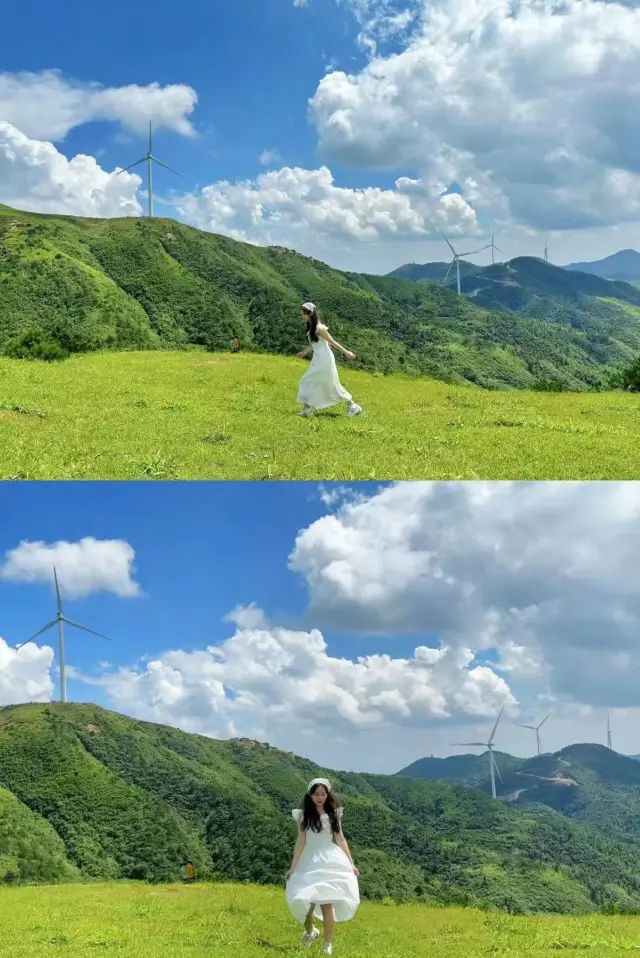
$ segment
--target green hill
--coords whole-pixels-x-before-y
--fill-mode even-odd
[[[405,279],[420,281],[443,281],[446,275],[454,276],[453,271],[450,272],[450,262],[432,262],[423,264],[412,263],[401,266],[387,274],[390,278]],[[461,277],[472,275],[483,268],[471,262],[460,259],[459,265]]]
[[[13,337],[36,326],[68,351],[180,348],[197,345],[210,350],[228,351],[235,335],[245,350],[293,355],[304,341],[298,306],[308,298],[319,304],[335,336],[357,352],[356,367],[379,372],[400,371],[453,383],[471,383],[490,388],[527,388],[541,380],[559,382],[572,389],[608,385],[611,367],[629,362],[640,349],[640,325],[632,308],[625,315],[626,327],[607,333],[563,321],[540,323],[538,319],[506,312],[489,312],[444,288],[410,281],[343,273],[282,247],[259,248],[163,219],[95,220],[23,213],[0,206],[0,352]],[[607,309],[618,317],[619,308],[613,303]]]
[[[542,805],[573,820],[583,822],[619,839],[640,842],[640,763],[636,758],[622,755],[603,746],[586,744],[570,746],[556,753],[542,755],[526,760],[499,753],[495,756],[502,776],[496,782],[498,796],[513,807],[525,810],[529,807]],[[491,792],[488,767],[488,752],[481,756],[462,755],[441,759],[421,759],[397,774],[446,782],[480,789],[487,794]]]
[[[572,263],[565,269],[594,274],[608,279],[621,280],[627,282],[640,281],[640,253],[632,249],[625,249],[596,261]]]
[[[279,885],[290,858],[295,829],[289,810],[298,804],[309,777],[324,771],[309,761],[248,740],[218,741],[127,718],[87,704],[8,706],[0,711],[0,783],[21,813],[0,832],[0,861],[7,846],[19,863],[11,881],[21,880],[22,858],[31,862],[29,878],[64,881],[76,873],[92,879],[139,879],[159,883],[178,879],[184,860],[192,859],[201,877]],[[362,874],[362,888],[365,898],[495,907],[514,912],[586,912],[605,907],[640,910],[640,847],[620,843],[545,809],[515,811],[477,791],[408,778],[329,771],[344,798],[346,830]],[[19,850],[26,815],[34,824],[30,849]]]

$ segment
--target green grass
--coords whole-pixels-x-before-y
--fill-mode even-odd
[[[111,955],[123,958],[210,958],[214,955],[244,958],[273,955],[320,954],[318,945],[308,953],[299,947],[299,928],[288,914],[282,890],[242,885],[149,886],[121,883],[117,884],[34,887],[0,890],[0,932],[3,953],[12,958],[88,958],[93,955]],[[640,948],[640,917],[515,917],[462,909],[435,909],[417,905],[398,906],[364,903],[352,922],[337,926],[334,950],[335,957],[428,958],[539,958],[564,954],[587,954],[599,958],[635,952]]]
[[[299,361],[275,356],[193,352],[86,353],[59,365],[0,359],[0,479],[91,479],[95,480],[188,479],[308,479],[312,480],[405,479],[637,479],[640,469],[640,401],[636,395],[620,393],[552,394],[518,391],[493,392],[397,375],[375,375],[343,367],[342,380],[366,409],[365,417],[347,420],[344,408],[324,412],[307,421],[295,416],[297,380],[306,367]]]

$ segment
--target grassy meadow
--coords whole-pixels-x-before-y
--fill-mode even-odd
[[[640,476],[640,398],[624,393],[554,394],[518,391],[484,391],[395,374],[383,376],[342,367],[342,380],[366,409],[366,415],[349,421],[343,407],[303,420],[295,415],[297,382],[306,365],[298,360],[258,354],[233,355],[190,351],[83,354],[58,365],[0,358],[0,479],[91,479],[95,480],[192,479],[250,480],[275,479],[345,480],[374,479],[634,479]]]
[[[319,954],[321,950],[317,944],[308,952],[300,947],[300,928],[288,914],[282,890],[244,885],[147,886],[142,884],[118,883],[99,885],[70,885],[0,889],[0,953],[15,958],[88,958],[94,954],[124,958],[209,958],[213,955],[247,958],[269,955]],[[540,958],[567,953],[592,955],[599,958],[636,952],[640,947],[640,917],[519,917],[461,909],[364,903],[353,922],[337,926],[334,947],[335,957],[366,958],[373,955],[383,958]]]

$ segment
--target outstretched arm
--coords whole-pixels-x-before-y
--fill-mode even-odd
[[[298,358],[302,359],[307,357],[312,350],[312,347],[309,345],[297,354],[297,358]]]
[[[317,332],[318,336],[325,340],[331,346],[336,349],[349,359],[355,358],[355,354],[352,352],[346,349],[340,344],[332,338],[327,329],[318,327]]]

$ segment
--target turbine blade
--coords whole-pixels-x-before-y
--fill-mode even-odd
[[[149,147],[148,151],[150,155],[152,152],[152,123],[150,120],[149,127]]]
[[[16,645],[16,649],[20,649],[27,644],[33,641],[50,629],[57,625],[57,620],[52,620],[54,621],[50,622],[37,632],[29,638],[17,646]]]
[[[491,735],[489,739],[489,743],[492,743],[499,722],[504,710],[504,705],[500,711],[498,715],[497,719],[492,731]]]
[[[481,747],[487,747],[487,743],[471,742],[465,743],[450,743],[452,747],[454,746],[459,747],[463,746],[468,747],[466,746]]]
[[[97,632],[89,628],[75,622],[65,617],[64,618],[64,622],[69,625],[81,630],[105,639],[111,642],[111,639],[105,635]]]
[[[451,250],[454,255],[454,257],[457,256],[456,252],[450,242],[445,235],[440,229],[439,231],[445,240],[445,241]]]
[[[182,177],[182,174],[167,165],[153,156],[150,155],[150,159],[154,162],[160,166],[177,175]]]
[[[551,715],[553,713],[549,713],[542,721],[538,726],[537,729],[540,729],[548,719]]]
[[[130,170],[136,167],[141,164],[145,163],[147,159],[145,156],[132,164],[126,168],[118,171],[117,175],[121,175],[121,174]]]
[[[504,256],[504,251],[503,251],[499,248],[496,246],[492,247],[498,252],[503,253]]]
[[[516,727],[521,727],[527,729],[535,730],[537,731],[536,727],[531,726],[527,725],[522,725],[518,723],[514,723],[516,724]]]
[[[57,574],[55,566],[53,570],[54,575],[55,591],[56,591],[57,609],[59,614],[63,613],[62,612],[62,603]]]
[[[479,249],[458,254],[458,258],[470,255],[474,255],[478,253],[487,249],[491,248],[490,244],[485,246],[484,246]]]
[[[503,783],[503,780],[496,760],[492,752],[493,762],[494,768],[497,773],[501,783]]]
[[[449,265],[448,269],[446,273],[443,281],[443,285],[446,285],[448,277],[455,262],[455,256],[454,259]]]

